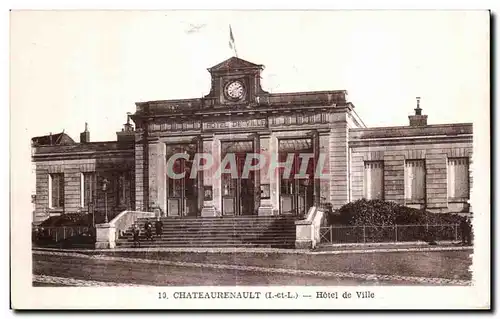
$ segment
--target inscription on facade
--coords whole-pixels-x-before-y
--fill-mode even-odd
[[[332,113],[320,112],[322,113],[300,114],[295,114],[274,116],[270,118],[270,126],[282,126],[295,125],[314,124],[318,124],[329,123],[332,118]]]
[[[244,120],[222,121],[212,121],[204,122],[202,126],[203,130],[213,130],[236,129],[240,129],[263,128],[267,128],[267,119],[250,119],[248,120]]]
[[[196,130],[200,129],[200,122],[198,121],[183,121],[185,122],[174,123],[176,122],[154,123],[149,124],[149,131],[179,131]]]

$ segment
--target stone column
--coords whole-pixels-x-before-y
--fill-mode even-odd
[[[136,137],[135,150],[135,184],[134,183],[135,191],[135,204],[134,209],[140,211],[145,211],[145,198],[144,194],[147,192],[144,187],[144,180],[148,178],[144,176],[145,168],[146,163],[144,155],[144,144],[142,140],[142,136]]]
[[[270,170],[268,175],[270,187],[270,202],[272,206],[273,215],[279,215],[280,204],[279,201],[279,173],[278,169]],[[269,150],[268,148],[269,159],[272,160],[279,161],[278,155],[279,149],[279,145],[277,137],[272,133],[269,138]]]
[[[319,143],[319,136],[318,132],[314,129],[311,136],[313,149],[314,159],[313,157],[314,163],[313,167],[314,169],[314,174],[316,170],[318,163],[320,146]],[[313,180],[313,205],[317,207],[319,206],[320,202],[320,183],[319,179],[315,176]]]
[[[261,169],[260,174],[260,186],[258,187],[268,188],[269,192],[269,197],[262,197],[263,194],[261,192],[260,203],[258,209],[258,215],[260,216],[273,215],[273,206],[271,200],[271,191],[269,170],[271,158],[270,147],[270,134],[260,134],[259,138],[259,142],[260,148],[255,150],[258,151],[260,150],[261,154],[265,156],[267,163]],[[259,194],[261,191],[259,188],[258,190]]]
[[[198,191],[197,189],[198,199],[197,208],[200,213],[203,208],[204,204],[204,194],[203,171],[198,171],[197,174],[197,179]],[[203,153],[203,141],[200,135],[195,139],[196,147],[196,153],[198,154]]]
[[[209,136],[202,136],[200,144],[201,144],[202,152],[206,154],[211,154],[214,158],[214,163],[211,168],[203,171],[202,183],[203,187],[203,203],[201,211],[201,217],[211,217],[216,216],[216,210],[214,204],[214,187],[213,183],[214,177],[213,175],[215,171],[215,165],[217,161],[213,153],[214,149],[214,139],[211,135]]]
[[[149,158],[149,165],[148,169],[149,179],[149,210],[160,209],[164,214],[166,211],[166,144],[159,141],[159,139],[152,140],[149,140],[148,150]]]
[[[323,166],[319,176],[314,176],[317,178],[320,185],[320,202],[329,202],[330,196],[330,182],[329,159],[329,137],[330,131],[323,132],[319,132],[319,160],[323,162],[317,164]],[[315,170],[315,174],[317,173]]]
[[[261,177],[260,170],[256,170],[255,172],[254,170],[254,210],[253,214],[257,213],[258,215],[258,208],[260,207],[261,201],[261,186],[260,188],[261,182],[260,184]],[[261,152],[260,139],[258,134],[254,134],[253,137],[253,141],[254,153],[256,153],[260,154]]]
[[[217,176],[216,172],[219,167],[222,160],[221,155],[221,141],[215,135],[213,142],[212,147],[212,155],[214,160],[214,164],[212,168],[211,173],[213,177],[212,179],[213,193],[213,203],[215,210],[215,214],[218,216],[222,214],[222,192],[221,177]]]

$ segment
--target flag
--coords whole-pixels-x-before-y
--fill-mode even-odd
[[[234,52],[237,58],[237,52],[235,44],[234,36],[232,30],[231,25],[229,25],[229,48],[234,51]]]

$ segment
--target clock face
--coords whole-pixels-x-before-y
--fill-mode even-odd
[[[227,97],[234,100],[238,100],[242,98],[244,94],[244,88],[243,84],[239,81],[233,81],[228,84],[225,89],[225,93]]]

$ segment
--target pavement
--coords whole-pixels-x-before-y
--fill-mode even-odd
[[[306,249],[259,248],[247,247],[161,247],[129,248],[98,249],[76,248],[72,249],[52,248],[44,248],[38,247],[33,249],[33,251],[48,251],[87,254],[117,253],[136,252],[181,252],[204,253],[261,253],[266,254],[270,253],[289,254],[295,255],[298,254],[315,255],[320,254],[340,254],[363,253],[398,252],[417,252],[473,250],[473,246],[464,246],[449,242],[433,246],[419,242],[414,243],[396,244],[391,243],[371,244],[355,244],[323,245],[314,250]]]
[[[62,285],[91,286],[112,285],[130,284],[135,285],[276,285],[419,285],[470,285],[471,281],[467,280],[383,274],[372,274],[271,267],[225,264],[203,263],[114,256],[99,254],[87,254],[80,252],[46,250],[33,250],[34,285]],[[240,251],[248,253],[250,249],[244,249]],[[229,253],[228,248],[222,252]],[[264,249],[258,249],[261,253]],[[229,249],[234,252],[234,248]]]

